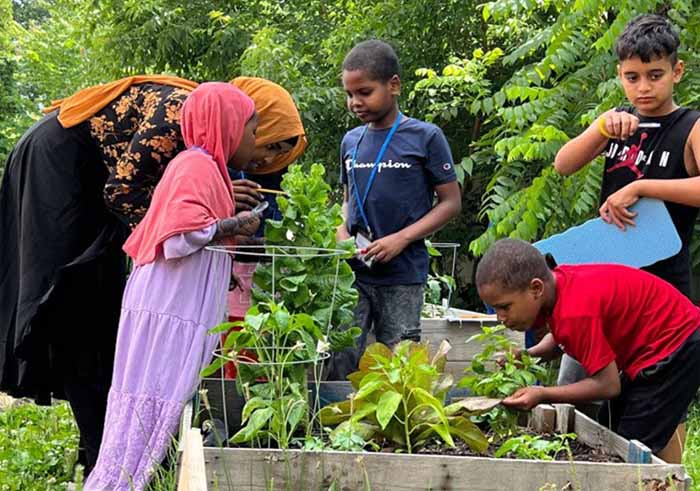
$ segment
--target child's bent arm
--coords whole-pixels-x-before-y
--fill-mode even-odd
[[[397,233],[402,235],[404,239],[410,243],[428,236],[439,230],[447,223],[461,212],[461,191],[456,181],[435,186],[438,202],[426,215],[416,222],[404,228]]]
[[[559,352],[558,344],[551,333],[547,333],[538,344],[527,349],[527,353],[531,356],[540,358],[544,361],[548,361],[558,356]]]
[[[694,207],[700,207],[700,176],[680,179],[641,179],[632,183],[627,186],[633,188],[629,191],[635,194],[639,197],[644,197],[653,198]],[[631,204],[619,203],[614,203],[614,197],[612,201],[613,194],[608,199],[613,206],[622,207],[632,206]]]
[[[541,403],[577,403],[611,399],[619,395],[621,388],[617,365],[614,361],[594,375],[573,384],[568,385],[551,387],[532,386],[517,390],[514,394],[503,400],[504,405],[522,410],[528,410]]]
[[[597,157],[604,149],[609,140],[601,134],[599,127],[598,119],[582,133],[568,142],[560,149],[555,158],[554,165],[556,171],[560,174],[567,176],[573,174]]]
[[[617,363],[613,361],[595,374],[580,381],[572,384],[553,387],[545,387],[546,391],[542,402],[565,402],[572,403],[587,402],[601,400],[609,400],[619,395],[621,389],[621,385]]]
[[[406,247],[414,241],[422,239],[438,230],[461,211],[461,192],[458,184],[455,181],[436,186],[436,190],[438,197],[438,202],[426,215],[416,222],[395,233],[374,241],[366,250],[365,255],[369,258],[373,257],[379,262],[388,262],[399,254]]]
[[[454,181],[436,186],[436,190],[438,197],[438,202],[426,215],[416,222],[395,233],[374,241],[365,251],[365,256],[369,258],[374,257],[377,261],[382,263],[389,262],[411,243],[424,238],[440,229],[451,219],[461,212],[461,192],[458,183]]]

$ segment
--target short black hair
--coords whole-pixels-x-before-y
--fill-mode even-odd
[[[349,71],[364,70],[370,79],[386,82],[396,75],[400,76],[400,64],[395,50],[386,42],[376,39],[371,39],[359,43],[347,54],[343,62],[342,67],[343,71]]]
[[[680,43],[679,35],[677,31],[667,18],[654,14],[645,14],[637,17],[629,22],[615,44],[615,49],[619,60],[623,61],[638,56],[644,63],[648,63],[653,59],[668,57],[674,67],[679,58],[677,53]]]
[[[476,274],[476,288],[489,284],[495,284],[508,291],[518,291],[527,288],[533,279],[538,278],[546,282],[552,281],[553,277],[550,269],[546,262],[545,257],[532,245],[524,241],[516,239],[501,239],[491,246],[478,264]]]

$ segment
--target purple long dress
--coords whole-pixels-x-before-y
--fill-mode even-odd
[[[200,231],[177,235],[168,239],[163,246],[163,253],[152,263],[136,267],[129,278],[123,299],[112,384],[110,389],[104,433],[96,466],[85,483],[85,491],[124,490],[143,490],[172,443],[184,405],[194,395],[199,379],[199,373],[211,360],[218,338],[207,334],[208,329],[223,321],[226,308],[226,295],[231,272],[231,260],[228,255],[203,249],[214,236],[215,224]]]

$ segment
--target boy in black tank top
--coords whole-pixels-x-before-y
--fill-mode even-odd
[[[634,224],[634,213],[628,210],[640,197],[658,198],[665,202],[682,242],[682,248],[677,255],[644,268],[671,283],[687,297],[691,294],[691,269],[689,248],[693,227],[700,205],[700,127],[698,111],[678,107],[673,100],[673,88],[683,75],[684,65],[677,55],[680,37],[666,18],[656,15],[642,15],[631,21],[616,42],[615,48],[619,59],[618,74],[626,96],[633,107],[612,109],[604,113],[584,132],[564,145],[557,155],[554,164],[557,171],[565,175],[572,174],[602,153],[605,157],[605,168],[602,182],[600,216],[606,221],[622,228]]]
[[[602,183],[600,217],[624,230],[626,226],[634,225],[635,214],[628,209],[641,197],[657,198],[665,202],[682,242],[682,248],[677,255],[644,268],[672,284],[686,296],[691,294],[691,269],[689,248],[693,227],[700,205],[700,112],[676,106],[673,97],[673,89],[683,75],[684,65],[677,55],[680,42],[677,32],[666,18],[656,15],[642,15],[632,20],[617,40],[615,47],[619,59],[618,74],[626,96],[633,107],[612,109],[604,113],[580,135],[564,145],[555,158],[554,168],[563,175],[572,174],[601,154],[605,156],[605,168]],[[681,424],[665,449],[661,453],[668,462],[680,462],[686,428]],[[581,378],[580,364],[565,355],[562,361],[558,384],[569,384]]]

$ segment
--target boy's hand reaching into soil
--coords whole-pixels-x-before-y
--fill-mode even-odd
[[[508,407],[521,410],[529,410],[541,403],[544,400],[543,387],[535,386],[532,386],[519,389],[510,396],[502,400],[502,404]]]

